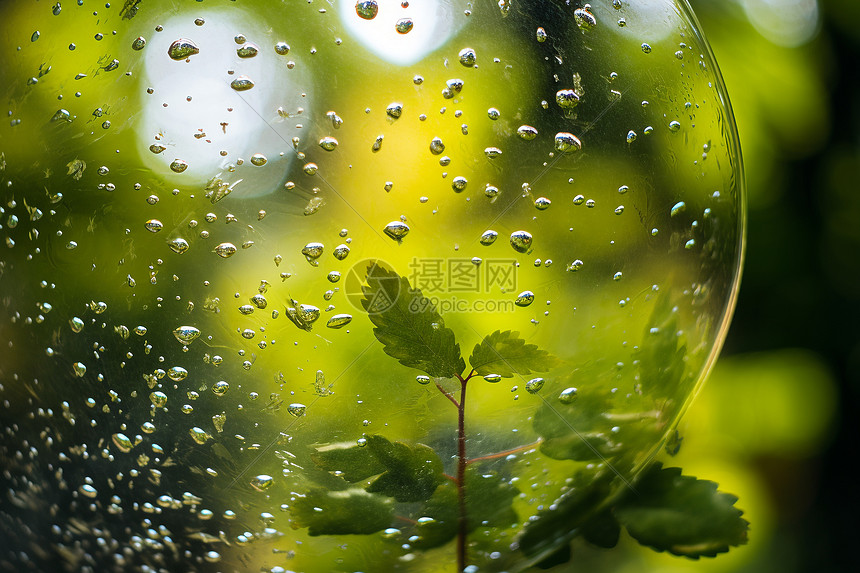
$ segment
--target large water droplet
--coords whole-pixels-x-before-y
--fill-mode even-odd
[[[386,235],[395,240],[400,241],[409,233],[410,229],[406,224],[401,221],[392,221],[385,226],[384,231]]]
[[[567,132],[560,132],[555,135],[555,149],[564,153],[574,152],[580,150],[582,146],[581,142],[577,136]]]
[[[254,87],[254,83],[249,77],[244,75],[240,75],[231,82],[231,88],[237,91],[245,91],[250,89]]]
[[[221,243],[214,248],[214,252],[223,258],[228,258],[234,255],[237,251],[237,247],[233,244],[228,242],[223,242],[225,243]]]
[[[526,307],[532,304],[535,298],[535,296],[533,292],[527,290],[522,292],[516,297],[515,302],[516,305],[522,307]]]
[[[192,326],[180,326],[173,330],[174,337],[181,343],[186,345],[191,343],[200,336],[200,330]]]
[[[367,20],[371,20],[375,18],[378,12],[378,5],[377,0],[358,0],[355,6],[356,13],[361,18]]]
[[[331,317],[327,322],[326,326],[330,328],[337,329],[347,325],[352,321],[352,316],[348,314],[338,314]]]
[[[306,411],[306,405],[299,403],[293,403],[288,405],[287,409],[288,413],[296,417],[300,417],[304,415]]]

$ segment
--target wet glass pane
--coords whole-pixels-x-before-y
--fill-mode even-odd
[[[0,505],[1,565],[21,570],[421,571],[521,571],[564,545],[581,524],[628,484],[666,439],[717,354],[735,298],[743,232],[741,164],[733,120],[719,73],[686,3],[669,0],[525,1],[294,1],[204,2],[147,0],[55,2],[15,0],[0,6],[0,89],[7,112],[0,124],[0,455],[5,490]]]

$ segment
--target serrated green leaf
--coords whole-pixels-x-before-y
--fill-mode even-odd
[[[465,363],[452,330],[444,326],[442,318],[432,303],[424,297],[419,289],[413,289],[406,278],[373,262],[368,268],[361,303],[375,327],[374,334],[383,345],[385,353],[395,358],[403,365],[421,370],[433,377],[449,378],[462,374],[465,369]]]
[[[292,503],[290,509],[295,523],[300,527],[308,527],[310,536],[356,534],[370,534],[388,527],[394,518],[393,501],[383,496],[370,494],[360,489],[352,489],[341,491],[329,491],[318,487]]]
[[[469,360],[471,365],[479,375],[497,374],[503,377],[512,377],[516,374],[526,375],[532,372],[546,372],[557,364],[557,359],[545,351],[540,349],[535,344],[526,344],[517,331],[497,331],[483,338],[483,341],[475,346]]]
[[[354,442],[345,442],[321,446],[311,454],[311,458],[320,469],[335,473],[348,482],[354,483],[384,472],[386,468],[368,448],[359,446]]]
[[[444,481],[443,468],[442,463],[435,451],[423,444],[409,445],[399,442],[392,442],[379,435],[367,436],[366,447],[386,470],[367,487],[367,491],[393,497],[400,502],[414,502],[427,500],[432,496],[438,485]]]
[[[711,557],[747,542],[748,522],[741,517],[742,511],[734,507],[737,498],[730,494],[719,492],[716,483],[682,475],[680,468],[662,468],[660,464],[653,464],[636,484],[636,494],[632,493],[619,501],[613,511],[617,519],[638,542],[658,551],[668,551],[674,554],[692,558]]]

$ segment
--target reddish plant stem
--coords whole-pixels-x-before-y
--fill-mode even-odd
[[[444,395],[460,410],[460,405],[454,397],[448,392],[436,381],[436,386],[440,392]]]
[[[469,464],[480,461],[491,460],[500,458],[536,447],[543,441],[539,439],[535,442],[493,454],[470,459],[465,463]]]

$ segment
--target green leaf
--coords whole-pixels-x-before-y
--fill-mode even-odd
[[[683,338],[678,336],[678,308],[672,306],[668,296],[663,296],[656,304],[653,312],[638,355],[641,389],[648,395],[661,398],[675,394],[685,373],[687,349]]]
[[[360,489],[352,489],[341,491],[330,491],[318,487],[291,504],[290,510],[298,527],[308,527],[310,536],[354,534],[370,534],[388,528],[394,517],[392,501],[382,496],[370,494]]]
[[[582,527],[582,535],[584,539],[590,543],[599,547],[608,549],[613,548],[617,545],[620,535],[620,526],[618,522],[611,512],[607,510],[596,515],[587,521]]]
[[[530,557],[549,551],[548,555],[556,555],[556,548],[569,541],[581,533],[581,529],[591,518],[610,493],[611,477],[605,473],[595,475],[589,471],[584,471],[576,476],[577,483],[526,523],[519,540],[520,549],[525,555]]]
[[[535,344],[526,344],[517,331],[503,331],[496,330],[476,345],[469,359],[471,365],[479,375],[497,374],[503,377],[512,377],[516,374],[526,375],[532,372],[546,372],[558,363],[557,359],[545,351],[540,349]]]
[[[515,487],[494,472],[481,472],[475,464],[471,464],[466,468],[465,481],[465,496],[468,528],[470,531],[480,526],[506,527],[518,522],[518,518],[512,506],[513,499],[520,493]]]
[[[316,451],[311,454],[311,458],[320,469],[335,473],[348,482],[353,483],[383,473],[387,467],[379,461],[366,446],[362,447],[353,442],[342,442],[318,447]]]
[[[367,445],[365,446],[386,470],[367,487],[367,491],[393,497],[400,502],[414,502],[427,500],[432,496],[438,485],[444,481],[443,468],[442,463],[435,451],[422,443],[411,446],[401,442],[392,442],[379,435],[367,436]]]
[[[658,551],[668,551],[674,554],[692,558],[711,557],[747,542],[748,522],[741,517],[742,511],[734,507],[737,498],[730,494],[719,492],[716,483],[681,474],[681,468],[664,468],[658,463],[649,468],[636,485],[636,491],[619,501],[613,512],[619,521],[638,542]]]
[[[444,545],[457,536],[459,519],[458,496],[456,486],[449,482],[438,487],[430,498],[418,513],[418,523],[414,529],[414,534],[418,536],[418,540],[410,544],[413,548],[424,550]],[[421,520],[421,518],[431,518],[432,521]]]
[[[557,401],[551,403],[545,402],[536,410],[533,422],[534,429],[543,439],[540,446],[541,453],[554,459],[570,459],[578,461],[596,460],[617,453],[617,445],[609,438],[611,425],[603,413],[609,409],[610,400],[604,393],[595,390],[580,392],[573,403],[567,404]]]
[[[550,569],[556,566],[569,562],[572,556],[572,551],[571,544],[568,542],[563,545],[542,560],[535,564],[535,567],[541,569]]]
[[[421,370],[433,377],[451,378],[464,373],[465,364],[453,331],[446,327],[435,307],[418,289],[413,290],[408,280],[395,272],[388,270],[373,262],[368,268],[366,278],[367,285],[362,287],[364,295],[361,303],[375,327],[374,334],[383,345],[385,353],[395,358],[403,365]]]

